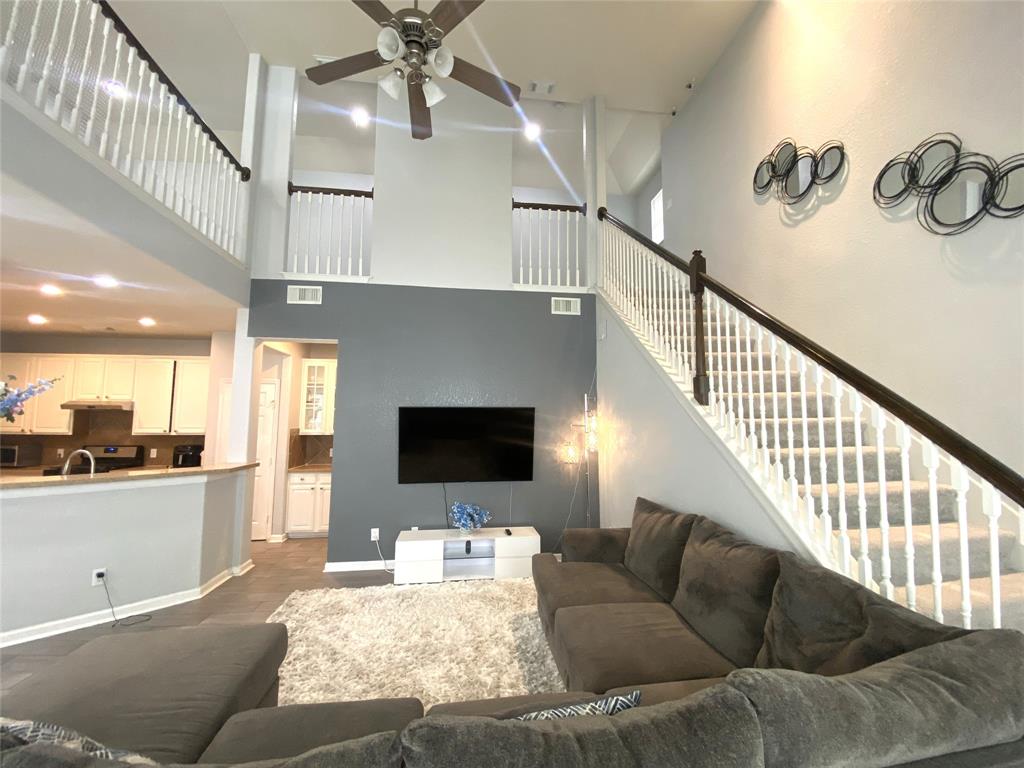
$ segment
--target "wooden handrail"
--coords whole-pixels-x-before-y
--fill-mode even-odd
[[[246,182],[251,178],[251,170],[247,167],[243,166],[192,106],[163,70],[153,57],[106,0],[94,0],[98,5],[103,15],[110,19],[115,29],[123,35],[131,46],[135,48],[139,57],[145,61],[161,83],[165,85],[184,109],[198,124],[200,128],[227,158],[230,163],[240,174],[241,181]]]
[[[513,209],[541,210],[558,211],[577,212],[586,215],[586,204],[579,205],[561,204],[518,202],[513,199],[512,204]]]
[[[373,190],[363,190],[310,186],[296,185],[289,181],[288,186],[288,194],[291,195],[297,193],[312,193],[345,196],[373,198]]]
[[[1024,505],[1024,477],[963,436],[908,400],[726,286],[703,272],[699,272],[699,282],[722,299],[832,373],[954,457],[1016,503]],[[599,219],[606,220],[676,267],[683,270],[684,261],[665,249],[655,244],[610,214],[603,207],[598,210]]]
[[[689,263],[654,242],[609,212],[606,207],[599,207],[597,217],[601,220],[606,220],[656,254],[660,257],[685,273],[690,275],[690,267]]]

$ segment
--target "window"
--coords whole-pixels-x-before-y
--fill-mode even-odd
[[[664,238],[663,190],[659,190],[651,200],[650,206],[651,218],[651,237],[654,242],[659,244],[663,242]]]

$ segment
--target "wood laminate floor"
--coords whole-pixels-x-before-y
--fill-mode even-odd
[[[35,671],[40,670],[94,638],[111,633],[140,632],[163,628],[215,623],[262,623],[295,590],[326,588],[357,588],[391,583],[392,577],[383,571],[370,571],[328,574],[323,573],[327,543],[325,538],[312,539],[292,539],[280,544],[252,543],[252,557],[255,567],[243,576],[233,578],[203,598],[154,612],[150,621],[130,627],[113,627],[108,623],[0,649],[0,695],[18,685],[24,685]]]

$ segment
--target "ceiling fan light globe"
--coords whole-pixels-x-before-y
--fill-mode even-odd
[[[379,85],[384,92],[394,100],[399,100],[401,96],[403,78],[398,70],[394,70],[387,75],[379,79]]]
[[[380,31],[377,38],[377,50],[382,59],[386,61],[393,61],[404,56],[406,50],[406,46],[399,33],[393,28],[389,26],[385,26]]]
[[[431,66],[438,77],[445,78],[449,77],[454,67],[454,57],[450,49],[443,45],[435,49],[431,49],[427,54],[427,63]]]
[[[435,83],[431,80],[427,80],[423,86],[423,91],[426,104],[428,108],[430,108],[441,102],[446,96],[443,90]]]

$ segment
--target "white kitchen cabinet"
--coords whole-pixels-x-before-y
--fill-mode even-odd
[[[316,534],[327,533],[329,528],[331,488],[331,475],[327,473],[290,473],[289,478],[286,523],[286,529],[288,533]]]
[[[133,434],[169,434],[174,382],[175,363],[174,359],[154,358],[137,358],[134,363],[134,388]]]
[[[337,359],[306,359],[302,361],[301,394],[300,434],[309,435],[322,435],[333,434],[335,393],[337,373]]]
[[[61,404],[72,398],[75,361],[73,357],[58,355],[36,357],[33,378],[55,380],[53,388],[31,400],[26,409],[26,416],[31,422],[30,431],[34,434],[72,435],[74,411],[61,408]]]
[[[171,424],[172,434],[193,435],[205,434],[206,426],[209,380],[209,361],[205,359],[191,359],[176,361],[174,380],[173,406]]]
[[[104,357],[90,356],[76,356],[75,361],[72,395],[67,399],[84,400],[132,400],[134,391],[134,374],[136,362],[134,358],[123,356]]]
[[[78,356],[75,361],[75,366],[72,399],[79,400],[98,400],[103,399],[104,391],[104,378],[106,363],[106,359],[101,357]]]
[[[130,357],[119,356],[107,358],[105,364],[103,393],[105,398],[112,400],[132,400],[134,396],[134,379],[136,360]]]
[[[8,380],[8,385],[12,388],[22,388],[30,383],[33,379],[34,357],[27,354],[4,354],[0,360],[0,374],[6,379],[10,376],[14,376],[15,380]],[[30,424],[25,421],[30,418],[31,401],[29,401],[26,415],[17,416],[12,423],[5,420],[0,421],[0,433],[9,433],[22,434],[28,432]]]

